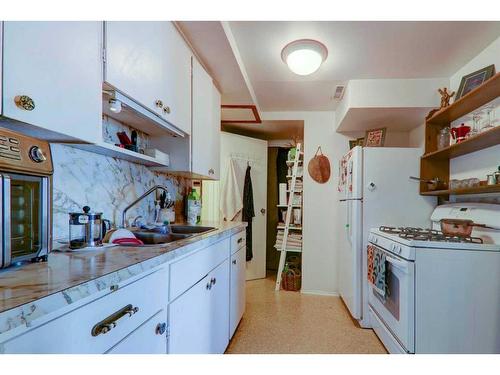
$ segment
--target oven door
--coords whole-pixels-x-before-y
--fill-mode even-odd
[[[414,353],[414,292],[415,284],[414,277],[415,267],[414,262],[401,258],[373,244],[379,250],[384,252],[386,256],[386,277],[388,285],[388,291],[385,297],[378,293],[369,282],[368,285],[369,289],[368,296],[369,304],[382,322],[394,337],[407,352]]]
[[[2,222],[1,239],[2,245],[1,266],[5,267],[15,262],[27,260],[46,255],[49,249],[49,196],[49,177],[43,177],[10,173],[2,173],[1,178],[1,185],[2,207],[1,218]]]

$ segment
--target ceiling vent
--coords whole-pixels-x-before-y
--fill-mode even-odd
[[[335,88],[333,99],[340,101],[342,98],[344,94],[345,89],[345,85],[337,85]]]

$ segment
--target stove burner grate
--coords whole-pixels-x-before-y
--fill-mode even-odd
[[[400,238],[411,240],[428,241],[464,243],[470,243],[483,244],[483,239],[476,237],[468,237],[448,236],[439,231],[431,229],[426,229],[410,227],[402,227],[380,226],[379,230],[386,233],[399,235]]]

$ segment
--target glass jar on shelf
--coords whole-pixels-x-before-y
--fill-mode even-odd
[[[443,127],[439,132],[437,138],[437,146],[438,150],[444,149],[450,145],[450,128],[448,127]]]
[[[469,134],[471,134],[468,136],[473,136],[479,134],[481,130],[481,126],[480,124],[482,117],[480,112],[474,112],[472,117],[473,123],[472,129],[471,130]]]
[[[489,106],[485,108],[486,116],[485,122],[484,123],[481,129],[481,131],[485,131],[489,130],[495,126],[493,126],[494,118],[494,108],[493,106]]]

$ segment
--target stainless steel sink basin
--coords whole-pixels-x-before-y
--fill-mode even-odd
[[[169,243],[184,239],[191,236],[190,234],[174,233],[164,234],[152,231],[135,231],[134,234],[137,238],[144,242],[144,244],[162,244]]]
[[[214,227],[203,226],[189,225],[173,225],[172,224],[171,229],[172,234],[191,234],[189,235],[199,234],[207,232],[218,229]]]

